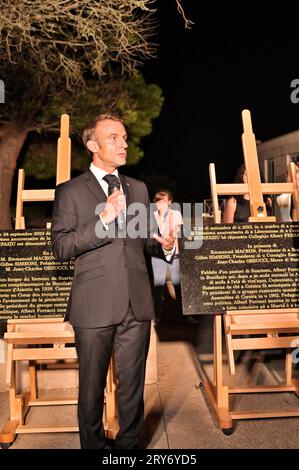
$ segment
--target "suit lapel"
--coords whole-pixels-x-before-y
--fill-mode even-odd
[[[125,194],[126,200],[126,211],[127,211],[130,204],[130,203],[134,202],[133,194],[133,190],[132,185],[128,182],[126,177],[123,175],[119,173],[119,179],[120,179],[124,194]],[[126,214],[126,223],[128,223],[133,217],[133,215],[130,215]]]
[[[98,182],[96,178],[90,170],[87,170],[85,174],[85,182],[88,188],[95,197],[98,202],[98,203],[106,201],[107,197],[101,186]]]
[[[119,173],[118,174],[122,187],[124,193],[126,198],[126,202],[127,208],[129,205],[132,201],[132,189],[130,183],[128,183],[125,176]]]
[[[89,190],[93,195],[96,199],[98,203],[104,202],[108,199],[106,195],[96,178],[89,169],[85,174],[85,183]],[[126,207],[127,209],[132,201],[133,203],[133,189],[130,183],[127,181],[125,176],[119,173],[119,178],[121,182],[122,188],[126,198]],[[134,216],[127,216],[127,223],[129,219]]]

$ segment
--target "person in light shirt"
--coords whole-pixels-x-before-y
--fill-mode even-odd
[[[277,197],[278,213],[277,218],[279,222],[290,222],[296,219],[294,207],[291,194],[289,193],[285,193],[278,196]],[[299,162],[297,161],[293,163],[295,163],[295,168],[296,184],[299,189]],[[289,176],[288,169],[285,173],[285,181],[289,182],[291,181]]]
[[[155,306],[156,324],[160,323],[164,288],[167,278],[167,274],[169,275],[169,279],[174,287],[174,291],[171,295],[175,298],[180,298],[180,275],[179,252],[178,240],[176,238],[175,245],[175,253],[170,263],[160,258],[153,256],[151,259],[154,282],[154,304]],[[183,223],[181,211],[172,209],[171,205],[173,201],[173,194],[167,189],[160,189],[155,195],[153,202],[156,204],[157,209],[154,213],[159,229],[160,234],[163,235],[169,232],[170,225],[174,230],[176,236],[179,232]]]

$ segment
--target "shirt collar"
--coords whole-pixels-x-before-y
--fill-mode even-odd
[[[108,174],[108,172],[95,165],[93,164],[95,163],[91,163],[90,166],[90,170],[94,175],[97,179],[99,181],[101,181],[104,177],[104,176]],[[118,177],[118,171],[119,170],[115,169],[112,174]]]

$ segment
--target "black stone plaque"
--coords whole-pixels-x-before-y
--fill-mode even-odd
[[[0,231],[0,322],[9,319],[21,319],[55,317],[63,317],[66,311],[68,299],[72,282],[74,265],[72,261],[62,263],[55,260],[51,253],[51,235],[49,230],[45,229],[37,230],[22,230]]]
[[[222,224],[212,225],[204,227],[195,227],[188,238],[180,239],[180,259],[183,313],[186,315],[219,313],[231,310],[293,308],[299,308],[299,292],[298,288],[299,272],[299,224],[292,222],[287,223],[274,223]]]

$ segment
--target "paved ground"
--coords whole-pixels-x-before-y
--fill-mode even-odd
[[[219,428],[204,391],[199,388],[201,366],[205,367],[207,373],[211,375],[211,317],[202,317],[199,324],[189,324],[176,314],[172,318],[166,317],[157,328],[158,338],[158,384],[147,385],[145,390],[146,416],[142,434],[142,444],[145,449],[243,449],[275,448],[298,449],[299,418],[286,418],[261,420],[245,420],[237,422],[235,432],[230,436],[225,436]],[[262,353],[253,355],[246,352],[238,358],[236,382],[265,383],[277,383],[282,379],[283,358],[279,352],[265,358]],[[74,449],[79,448],[79,440],[77,432],[60,434],[35,434],[19,435],[10,449],[56,449],[61,448]],[[280,394],[261,394],[257,396],[235,396],[234,404],[235,408],[264,409],[299,407],[299,401],[294,394],[282,393]],[[62,416],[65,424],[76,421],[76,406],[50,407],[48,417],[51,422],[59,422]],[[0,396],[0,428],[4,423],[8,415],[8,396],[3,392]],[[39,408],[33,408],[28,415],[28,422],[38,423],[43,418]]]

